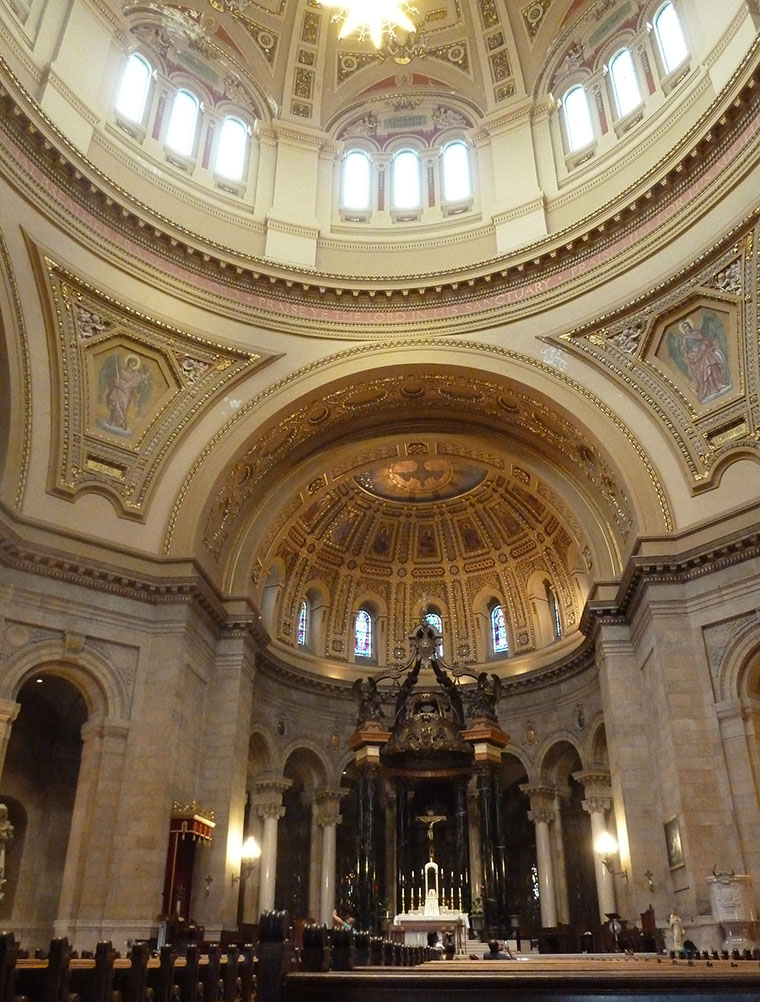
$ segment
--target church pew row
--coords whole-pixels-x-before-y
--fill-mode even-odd
[[[218,945],[209,945],[202,957],[196,945],[188,946],[186,956],[180,957],[170,945],[153,954],[146,944],[135,944],[127,959],[120,958],[109,942],[98,943],[93,957],[74,956],[66,938],[51,941],[48,957],[31,958],[23,957],[12,933],[2,933],[0,937],[0,1002],[251,1002],[255,997],[254,950],[252,946],[232,947],[224,955]]]

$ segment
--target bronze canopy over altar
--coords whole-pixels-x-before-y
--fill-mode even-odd
[[[411,655],[408,661],[391,671],[356,682],[353,689],[358,702],[357,730],[348,743],[355,750],[359,782],[359,830],[357,864],[357,905],[359,925],[370,928],[376,920],[379,881],[378,854],[381,850],[375,823],[379,780],[386,780],[395,795],[395,838],[388,833],[386,851],[394,856],[395,887],[386,891],[399,916],[441,916],[466,915],[471,907],[470,847],[467,789],[473,778],[478,792],[483,880],[481,889],[487,928],[504,933],[508,921],[505,895],[504,842],[500,832],[495,768],[508,737],[499,728],[498,707],[501,689],[499,677],[482,672],[478,675],[445,663],[441,654],[442,636],[424,617],[409,636]]]

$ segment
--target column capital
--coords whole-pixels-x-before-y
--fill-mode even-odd
[[[528,819],[535,824],[543,823],[549,825],[555,820],[555,811],[549,808],[539,808],[528,811]]]
[[[345,789],[337,789],[321,788],[316,790],[314,794],[315,816],[316,823],[321,828],[336,826],[342,822],[342,816],[339,812],[340,801],[349,791]]]
[[[524,793],[528,794],[530,798],[530,811],[529,816],[534,813],[547,811],[551,813],[553,820],[554,816],[554,805],[557,794],[556,788],[542,784],[533,784],[527,783],[520,785],[520,790]]]
[[[254,792],[252,800],[259,816],[265,819],[270,818],[278,819],[284,816],[285,810],[282,804],[283,793],[292,785],[292,781],[283,777],[267,776],[262,776],[254,782]]]
[[[572,774],[574,779],[583,785],[587,800],[601,799],[610,801],[612,794],[611,787],[611,780],[609,770],[601,769],[590,769],[576,772]]]
[[[12,723],[17,717],[21,707],[20,704],[12,700],[4,699],[0,699],[0,724],[5,723]]]
[[[611,799],[602,797],[593,797],[582,800],[582,809],[589,814],[600,814],[604,815],[611,807]]]

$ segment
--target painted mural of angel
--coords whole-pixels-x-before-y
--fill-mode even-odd
[[[706,403],[730,389],[732,384],[728,366],[725,331],[719,319],[712,311],[704,310],[701,317],[701,326],[695,327],[692,318],[685,318],[679,322],[678,329],[670,332],[668,336],[668,348],[672,361],[689,380],[700,403]]]
[[[99,396],[109,409],[108,417],[103,419],[99,423],[108,430],[127,434],[131,431],[129,423],[132,413],[140,414],[146,404],[150,394],[151,384],[151,373],[136,354],[129,354],[122,360],[117,351],[106,358],[98,374],[98,382]]]

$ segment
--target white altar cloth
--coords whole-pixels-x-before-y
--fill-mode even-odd
[[[411,945],[427,945],[427,933],[435,931],[441,940],[444,932],[454,933],[457,952],[463,953],[469,927],[469,917],[467,913],[442,908],[438,916],[425,915],[423,910],[415,912],[397,914],[393,920],[393,927],[404,929],[404,943]]]

